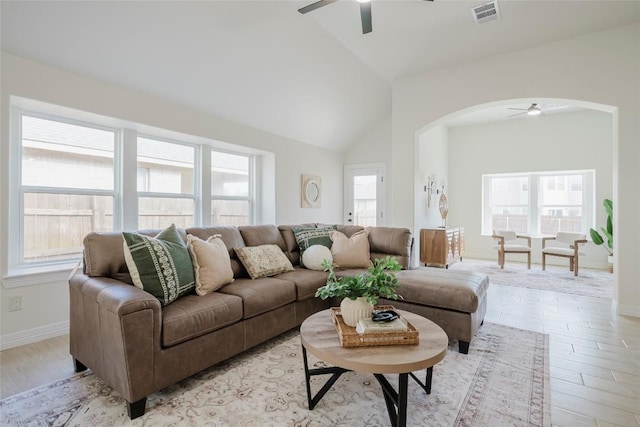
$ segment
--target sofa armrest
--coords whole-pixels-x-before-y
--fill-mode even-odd
[[[155,353],[160,350],[160,337],[162,321],[162,313],[159,300],[143,290],[114,279],[103,277],[92,277],[82,274],[70,278],[70,351],[73,357],[92,370],[125,398],[129,402],[137,401],[154,391],[154,365]]]

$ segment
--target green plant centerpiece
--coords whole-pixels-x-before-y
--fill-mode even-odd
[[[343,299],[340,305],[342,318],[347,325],[355,327],[359,319],[370,317],[379,298],[392,299],[398,299],[402,297],[395,292],[399,286],[394,271],[402,270],[395,257],[387,257],[374,260],[367,272],[354,276],[336,277],[334,270],[334,266],[325,260],[322,265],[325,271],[329,272],[326,284],[317,290],[316,296],[325,299],[334,297]]]
[[[603,205],[607,213],[607,218],[606,227],[599,227],[603,234],[601,235],[598,231],[593,228],[590,229],[590,236],[594,244],[598,246],[602,246],[607,252],[609,256],[609,269],[612,273],[613,267],[613,222],[612,224],[613,216],[613,202],[609,199],[604,199]],[[606,246],[605,243],[605,238],[606,240]]]

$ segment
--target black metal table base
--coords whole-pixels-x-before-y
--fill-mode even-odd
[[[407,405],[408,379],[410,375],[418,385],[424,390],[426,394],[430,394],[433,374],[433,367],[429,367],[426,372],[426,376],[424,384],[417,378],[414,373],[403,373],[399,374],[399,383],[397,392],[394,388],[383,374],[374,374],[382,389],[390,419],[393,427],[405,427],[407,419]],[[307,393],[309,409],[312,410],[343,373],[350,371],[347,369],[336,367],[330,367],[309,369],[306,349],[302,347],[303,353]],[[331,376],[314,396],[312,396],[310,382],[312,376],[332,374]]]

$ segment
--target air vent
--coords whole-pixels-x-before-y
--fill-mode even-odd
[[[500,15],[497,1],[492,1],[492,2],[477,6],[472,8],[471,12],[477,24],[483,24],[488,22],[495,21],[500,19]]]

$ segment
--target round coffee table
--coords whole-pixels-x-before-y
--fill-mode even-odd
[[[392,426],[406,426],[407,398],[408,377],[411,376],[429,395],[431,388],[433,366],[445,357],[448,345],[448,338],[445,332],[433,322],[416,314],[400,310],[396,310],[419,331],[419,345],[395,345],[352,347],[342,347],[339,337],[331,318],[331,310],[327,309],[311,316],[302,323],[300,330],[304,362],[309,409],[313,409],[331,387],[344,372],[353,371],[372,373],[381,385]],[[311,396],[310,381],[312,375],[333,374],[315,396]],[[324,368],[308,369],[307,351],[321,360],[335,366]],[[397,392],[383,374],[399,374],[399,386]],[[425,383],[421,382],[412,372],[427,369]]]

